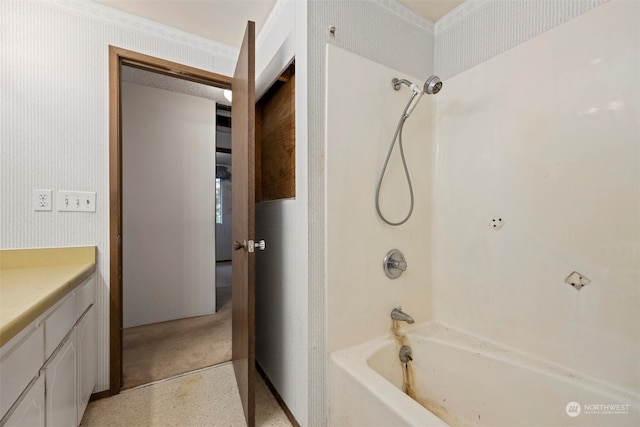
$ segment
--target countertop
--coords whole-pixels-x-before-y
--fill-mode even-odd
[[[4,345],[37,318],[94,273],[96,268],[95,259],[96,248],[92,246],[86,247],[8,250],[0,250],[0,346]]]

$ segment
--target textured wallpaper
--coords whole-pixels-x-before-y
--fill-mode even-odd
[[[113,45],[227,75],[233,72],[237,51],[233,48],[87,1],[38,2],[2,0],[0,7],[0,248],[24,248],[79,245],[96,245],[98,249],[98,276],[99,354],[98,391],[108,386],[108,240],[109,235],[108,194],[108,46]],[[310,348],[315,356],[310,359],[309,395],[310,420],[323,420],[326,413],[324,389],[324,175],[324,115],[325,45],[329,43],[411,75],[426,77],[435,70],[444,78],[450,77],[533,36],[600,4],[606,0],[523,0],[519,1],[495,0],[468,1],[434,25],[393,0],[353,1],[310,0],[307,10],[307,52],[297,52],[298,56],[308,55],[309,219],[309,264]],[[55,198],[57,190],[96,191],[97,213],[32,212],[31,206],[32,189],[53,189]],[[335,39],[326,31],[331,24],[336,26]]]
[[[435,71],[441,78],[447,79],[529,39],[569,20],[608,0],[468,0],[435,23]]]
[[[109,234],[109,173],[108,46],[113,45],[230,76],[234,68],[237,52],[234,48],[186,33],[87,1],[36,2],[4,0],[0,3],[0,51],[2,55],[0,69],[0,249],[94,245],[98,246],[97,290],[99,365],[96,392],[108,388]],[[54,207],[58,190],[96,191],[96,213],[59,212],[35,212],[30,208],[33,189],[52,189]]]

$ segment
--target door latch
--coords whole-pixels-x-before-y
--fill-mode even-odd
[[[243,242],[235,241],[233,243],[233,249],[236,250],[243,249],[249,253],[253,253],[257,249],[261,251],[264,251],[266,247],[266,244],[264,240],[261,240],[255,243],[252,239],[248,241],[241,241]]]

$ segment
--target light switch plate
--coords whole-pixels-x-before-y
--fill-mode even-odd
[[[75,191],[59,190],[57,198],[57,210],[61,212],[96,212],[96,192],[85,192]]]

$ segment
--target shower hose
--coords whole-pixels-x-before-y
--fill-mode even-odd
[[[376,192],[376,209],[379,217],[387,224],[393,226],[398,226],[407,222],[412,214],[414,206],[414,194],[409,172],[404,153],[402,135],[404,124],[408,117],[407,112],[408,109],[417,94],[414,92],[405,107],[399,121],[382,170],[378,182]],[[391,155],[396,143],[397,140],[408,186],[410,194],[410,208],[405,218],[398,222],[393,222],[388,220],[381,211],[380,206],[380,192],[382,183]]]

